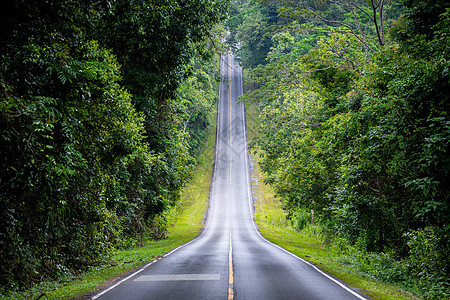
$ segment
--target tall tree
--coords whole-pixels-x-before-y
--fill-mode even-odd
[[[277,28],[266,64],[250,70],[250,78],[256,81],[258,89],[244,98],[258,101],[261,107],[261,130],[265,136],[255,143],[262,150],[261,166],[266,175],[266,181],[273,186],[277,197],[282,200],[289,219],[301,229],[311,209],[330,237],[336,237],[366,257],[375,257],[361,263],[362,267],[374,264],[372,275],[388,281],[399,282],[425,298],[436,299],[448,298],[449,200],[449,173],[448,146],[449,140],[448,99],[449,79],[448,42],[449,18],[448,7],[439,1],[412,1],[406,3],[405,15],[392,25],[383,47],[372,47],[369,61],[366,56],[367,51],[356,35],[339,26],[325,27],[323,21],[331,15],[328,4],[317,2],[310,19],[301,19],[305,14],[296,4],[281,11],[293,18],[292,27]],[[337,11],[331,20],[346,21],[354,14],[341,14]],[[378,264],[385,259],[396,266],[385,269]],[[312,47],[305,47],[305,37],[314,41]],[[375,26],[370,38],[378,39]]]
[[[152,226],[159,226],[156,231],[164,232],[164,225],[153,222],[155,216],[163,216],[165,210],[189,176],[194,162],[190,148],[199,141],[187,138],[188,134],[201,135],[197,130],[204,130],[215,98],[211,96],[213,85],[210,73],[200,76],[187,66],[195,61],[212,58],[215,26],[225,15],[226,2],[218,1],[33,1],[9,1],[0,12],[0,80],[1,84],[0,119],[0,215],[0,281],[4,288],[26,288],[36,281],[71,274],[103,259],[113,247],[125,247],[144,235],[152,236]],[[185,111],[197,105],[200,125],[187,132],[185,123],[192,124]],[[208,95],[195,101],[181,96],[187,84],[191,92],[205,91]],[[189,86],[187,82],[204,79],[206,84]],[[202,106],[198,105],[202,100],[209,103]]]
[[[379,46],[385,45],[385,33],[387,29],[387,14],[392,5],[393,0],[372,0],[368,2],[355,0],[320,1],[291,1],[287,0],[282,2],[286,5],[282,12],[289,17],[323,23],[339,27],[353,35],[364,48],[367,60],[370,60],[370,54],[376,50],[376,45],[374,45],[374,38]]]

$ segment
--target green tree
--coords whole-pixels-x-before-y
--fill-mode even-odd
[[[262,64],[263,66],[266,62],[265,60],[272,44],[271,36],[275,29],[272,25],[285,22],[279,18],[277,10],[280,6],[277,2],[265,3],[255,0],[234,4],[235,9],[234,14],[226,23],[230,31],[228,38],[229,44],[235,44],[239,43],[239,47],[234,47],[240,58],[243,66],[247,68],[252,68]]]
[[[0,152],[0,207],[1,211],[0,248],[1,285],[5,288],[26,288],[37,281],[74,274],[107,257],[110,249],[132,245],[144,237],[164,238],[164,211],[177,198],[176,194],[190,175],[206,129],[213,114],[215,69],[212,60],[218,44],[218,31],[215,25],[224,17],[227,2],[215,1],[117,1],[62,1],[11,1],[1,10],[0,63],[1,100],[0,105]],[[204,62],[208,69],[199,68]],[[197,96],[191,99],[189,93]]]
[[[449,14],[443,3],[412,1],[406,3],[405,16],[393,23],[389,35],[385,36],[384,47],[374,48],[369,61],[366,55],[366,46],[357,36],[339,27],[326,27],[320,22],[301,25],[298,16],[291,15],[292,26],[280,28],[273,37],[273,45],[267,57],[267,64],[251,70],[250,76],[257,84],[258,89],[245,96],[246,100],[258,101],[261,108],[261,130],[264,136],[253,145],[262,149],[261,169],[266,173],[266,181],[273,186],[277,196],[283,201],[288,217],[296,224],[300,224],[304,215],[312,209],[329,235],[344,239],[367,257],[387,257],[401,265],[395,276],[387,270],[370,273],[387,281],[400,281],[417,293],[431,299],[448,298],[449,184],[448,141],[449,137],[448,102],[448,42]],[[315,12],[326,16],[328,7],[315,7]],[[305,47],[305,36],[314,41],[314,47]],[[290,13],[304,13],[294,7]],[[338,16],[343,20],[347,17],[345,13]]]
[[[396,8],[390,19],[388,13],[395,4],[390,0],[373,0],[369,1],[347,0],[326,2],[326,1],[288,1],[283,1],[284,6],[282,10],[283,15],[302,21],[313,22],[317,24],[326,24],[327,26],[340,27],[340,30],[351,34],[363,46],[367,60],[370,61],[371,54],[386,42],[386,34],[389,24],[398,13]]]

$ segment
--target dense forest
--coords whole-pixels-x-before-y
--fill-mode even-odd
[[[313,213],[317,229],[326,243],[341,252],[343,262],[374,278],[397,284],[426,299],[449,299],[450,268],[449,181],[450,161],[448,153],[450,133],[449,105],[450,75],[450,8],[447,2],[439,0],[372,1],[352,0],[335,1],[287,0],[280,1],[234,0],[227,24],[231,30],[229,42],[234,43],[247,73],[247,93],[243,99],[257,103],[260,109],[261,137],[253,143],[253,149],[258,151],[266,183],[271,185],[284,207],[288,220],[298,231],[308,227]]]
[[[224,33],[222,22],[228,10],[227,1],[203,0],[121,1],[59,0],[55,1],[15,0],[3,4],[0,13],[0,73],[1,91],[0,114],[0,282],[2,290],[26,289],[36,282],[53,279],[82,271],[106,258],[113,249],[129,247],[144,239],[161,238],[165,236],[165,211],[178,201],[180,189],[191,176],[197,155],[201,149],[208,129],[214,117],[219,77],[217,53],[221,51],[219,42]]]
[[[242,100],[256,102],[260,110],[261,137],[251,147],[261,155],[260,162],[266,183],[271,185],[284,207],[288,221],[298,232],[309,227],[313,213],[317,232],[328,246],[338,248],[343,263],[369,276],[398,285],[425,299],[450,298],[449,149],[450,6],[444,0],[341,0],[233,0],[229,9],[227,0],[123,0],[58,0],[54,1],[14,0],[3,4],[0,14],[0,132],[0,292],[26,289],[35,283],[82,272],[106,259],[113,250],[134,246],[146,239],[160,239],[166,235],[166,211],[179,201],[180,190],[192,174],[207,131],[214,117],[219,75],[216,53],[221,52],[220,38],[225,35],[223,20],[229,29],[228,41],[239,54],[247,76],[247,93]]]

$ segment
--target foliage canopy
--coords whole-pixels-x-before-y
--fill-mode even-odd
[[[165,212],[168,206],[176,202],[181,188],[191,174],[215,110],[217,74],[214,54],[219,51],[219,38],[223,33],[218,24],[226,15],[227,1],[204,0],[180,1],[175,0],[153,1],[41,1],[10,1],[1,9],[0,66],[1,97],[0,106],[0,226],[0,282],[4,289],[26,288],[38,281],[69,276],[105,259],[113,248],[133,246],[145,238],[162,238],[165,234]]]
[[[389,32],[380,43],[380,28],[373,22],[381,13],[366,22],[356,11],[370,11],[371,7],[360,1],[300,2],[285,1],[278,8],[280,22],[271,26],[260,20],[261,32],[270,32],[271,44],[268,51],[252,48],[245,34],[241,34],[243,53],[255,51],[254,57],[266,56],[256,67],[243,55],[243,66],[251,67],[250,76],[253,90],[243,97],[248,101],[257,101],[261,109],[261,129],[263,136],[252,145],[262,150],[261,167],[266,175],[266,182],[272,185],[278,198],[282,200],[289,219],[295,224],[305,225],[304,219],[312,210],[326,230],[328,237],[339,241],[343,240],[365,253],[374,253],[373,257],[389,256],[402,262],[403,268],[399,277],[383,277],[384,280],[399,281],[424,297],[438,299],[448,297],[450,221],[449,161],[448,153],[450,128],[448,91],[449,87],[449,9],[440,1],[405,1],[404,15],[395,20],[401,7],[394,3],[390,20],[383,23],[383,32]],[[239,15],[264,14],[263,4],[249,1],[250,9],[243,5]],[[241,16],[241,23],[233,26],[244,29],[257,19],[247,20]],[[358,27],[358,22],[366,24],[364,34],[350,30]]]

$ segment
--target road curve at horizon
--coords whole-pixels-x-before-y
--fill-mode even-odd
[[[215,164],[210,197],[210,202],[206,225],[199,237],[167,254],[162,258],[146,265],[126,278],[100,292],[90,299],[229,299],[282,299],[368,299],[309,263],[264,239],[260,234],[253,221],[253,207],[250,180],[250,164],[248,155],[244,103],[238,103],[238,96],[243,94],[242,71],[232,54],[222,56],[221,67],[222,80],[219,91],[220,100],[218,106]]]

